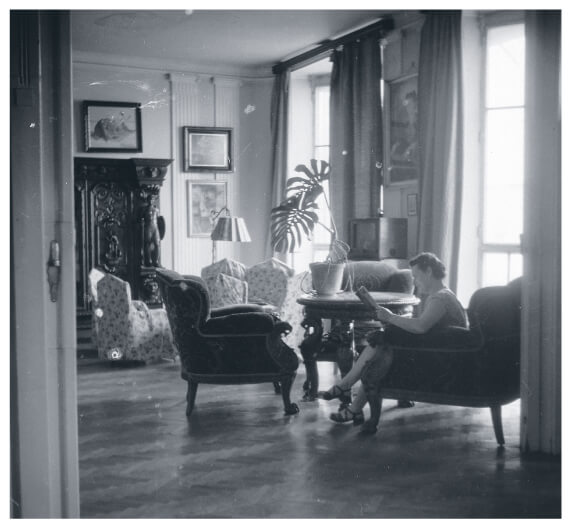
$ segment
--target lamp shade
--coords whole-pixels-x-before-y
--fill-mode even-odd
[[[251,242],[251,240],[247,227],[243,218],[239,217],[226,216],[224,217],[219,217],[215,226],[211,234],[211,239],[215,241]]]

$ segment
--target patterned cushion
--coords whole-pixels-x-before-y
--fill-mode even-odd
[[[206,279],[206,283],[210,294],[210,298],[211,308],[219,308],[227,305],[236,304],[245,304],[248,300],[248,284],[246,281],[221,273],[215,277]]]
[[[284,263],[272,257],[271,259],[253,266],[247,269],[245,277],[249,288],[249,300],[262,301],[281,309],[287,293],[288,279],[293,276],[294,271]]]

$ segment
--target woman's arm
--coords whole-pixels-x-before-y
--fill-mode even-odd
[[[377,319],[382,322],[391,324],[411,333],[418,334],[422,334],[427,332],[436,324],[441,320],[445,313],[445,306],[441,300],[435,298],[430,301],[420,316],[416,318],[412,318],[396,315],[388,309],[380,306],[377,311]]]

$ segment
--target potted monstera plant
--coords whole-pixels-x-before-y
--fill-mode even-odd
[[[271,211],[271,237],[273,248],[279,252],[291,252],[300,247],[304,240],[313,238],[315,226],[320,225],[330,233],[330,242],[328,255],[324,262],[315,262],[310,264],[313,287],[319,294],[328,295],[336,293],[340,290],[345,265],[349,248],[346,243],[338,239],[336,227],[327,197],[322,184],[330,178],[330,165],[324,160],[310,159],[310,168],[305,165],[299,165],[294,169],[300,175],[289,178],[286,185],[286,198]],[[323,224],[319,217],[320,210],[317,200],[322,194],[332,222],[330,226]]]

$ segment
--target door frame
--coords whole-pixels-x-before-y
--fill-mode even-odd
[[[79,493],[75,305],[75,271],[72,142],[73,137],[71,36],[69,11],[11,11],[11,150],[10,154],[11,246],[11,432],[11,516],[22,518],[60,518],[79,517]],[[54,291],[57,299],[53,301],[47,278],[47,264],[51,254],[50,245],[53,240],[59,243],[60,283]]]

